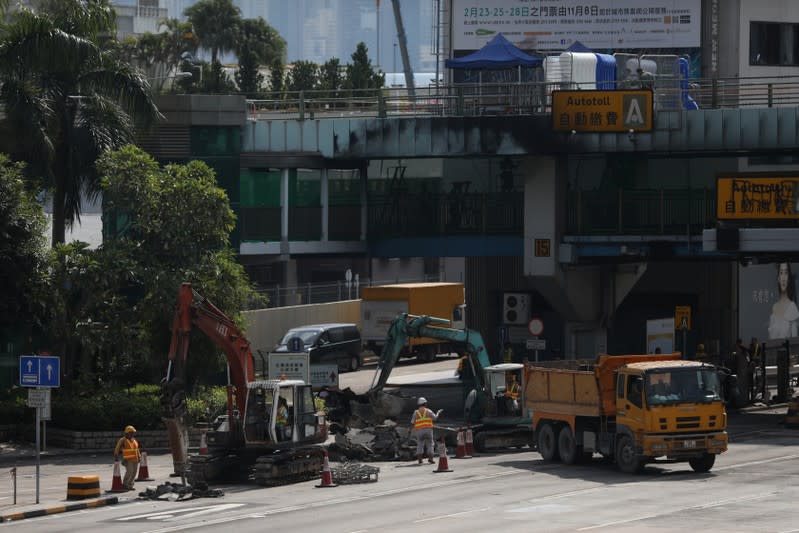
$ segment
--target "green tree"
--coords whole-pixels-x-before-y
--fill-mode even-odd
[[[97,193],[99,183],[94,164],[99,154],[133,140],[136,123],[147,124],[158,116],[147,81],[139,70],[120,60],[118,54],[104,50],[101,43],[115,33],[114,12],[107,0],[55,0],[44,3],[53,9],[36,13],[25,9],[16,12],[0,38],[0,103],[6,113],[0,124],[0,147],[16,159],[27,161],[30,175],[44,177],[53,197],[53,220],[52,243],[64,243],[65,228],[80,218],[82,192]]]
[[[236,41],[241,23],[241,16],[239,8],[235,6],[231,0],[202,0],[185,9],[184,13],[191,24],[202,48],[210,50],[211,56],[212,73],[215,77],[210,83],[213,92],[221,92],[224,81],[220,76],[221,64],[218,59],[220,54],[235,51]]]
[[[280,60],[275,59],[269,66],[269,73],[270,79],[269,88],[272,93],[272,98],[280,99],[285,86],[284,63]]]
[[[318,82],[319,66],[312,62],[302,60],[294,63],[287,77],[287,89],[290,91],[303,91],[315,89]]]
[[[368,55],[368,49],[365,43],[361,42],[357,44],[355,52],[351,55],[352,63],[347,65],[347,71],[346,88],[356,91],[356,94],[364,96],[374,94],[383,87],[385,80],[385,76],[383,72],[374,69]]]
[[[156,382],[166,366],[165,353],[169,345],[171,320],[180,283],[188,282],[230,316],[236,318],[252,298],[259,300],[228,243],[235,219],[225,192],[217,186],[213,170],[200,161],[161,167],[148,155],[132,145],[119,150],[108,152],[98,161],[106,207],[104,217],[111,233],[98,250],[91,250],[79,244],[58,247],[51,283],[53,289],[52,328],[68,348],[69,373],[87,380],[83,385],[128,384],[135,382]],[[206,375],[223,369],[218,348],[198,334],[192,342],[192,361],[188,368],[197,375]]]
[[[0,325],[17,325],[30,319],[35,309],[35,302],[33,295],[37,290],[45,269],[47,244],[45,237],[46,229],[46,222],[41,205],[25,187],[22,163],[14,163],[5,155],[0,154],[0,270],[3,274],[0,279]]]
[[[344,80],[342,73],[342,67],[339,59],[334,57],[325,62],[320,69],[319,76],[319,88],[326,91],[325,96],[329,98],[334,98],[339,95],[339,91],[343,88]]]
[[[276,30],[260,18],[254,19],[246,19],[242,21],[236,44],[236,54],[238,58],[239,68],[235,78],[240,92],[253,94],[261,91],[265,76],[259,73],[259,66],[270,64],[285,57],[286,51],[286,43]]]

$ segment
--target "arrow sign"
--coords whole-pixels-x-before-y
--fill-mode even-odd
[[[19,385],[26,387],[60,387],[60,358],[57,356],[44,356],[24,355],[20,357],[20,368]]]

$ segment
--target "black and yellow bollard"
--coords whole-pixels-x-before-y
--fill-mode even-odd
[[[91,498],[100,496],[100,481],[98,475],[85,475],[83,476],[72,476],[68,477],[67,500],[77,500]]]

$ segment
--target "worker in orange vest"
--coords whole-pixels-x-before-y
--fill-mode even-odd
[[[519,384],[517,380],[516,374],[512,373],[508,375],[508,380],[506,386],[505,396],[510,402],[512,411],[515,413],[519,410]]]
[[[129,425],[123,430],[124,436],[119,439],[114,450],[114,459],[118,461],[121,454],[122,458],[122,463],[125,467],[125,474],[123,480],[123,485],[126,490],[134,490],[134,481],[136,477],[139,463],[141,458],[141,454],[138,442],[135,438],[136,429],[133,426]]]
[[[434,463],[433,454],[433,423],[438,417],[442,411],[441,408],[435,413],[427,407],[427,400],[423,397],[418,398],[418,408],[414,412],[411,419],[412,432],[416,432],[417,450],[416,456],[419,465],[423,463],[423,457],[427,456],[430,464]]]

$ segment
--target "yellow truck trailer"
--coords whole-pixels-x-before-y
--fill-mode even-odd
[[[532,413],[532,426],[540,453],[544,459],[572,464],[588,459],[596,452],[613,460],[623,472],[636,473],[658,458],[688,462],[695,472],[707,472],[713,467],[715,456],[727,450],[727,416],[722,400],[718,374],[714,366],[694,361],[681,360],[679,354],[600,356],[595,360],[561,361],[541,363],[526,362],[524,396],[526,412]]]
[[[450,320],[450,327],[456,329],[465,329],[465,289],[463,283],[428,282],[430,283],[408,283],[361,287],[361,332],[365,347],[379,353],[382,349],[389,327],[395,318],[403,313],[420,316],[430,316]],[[409,338],[406,349],[401,355],[405,357],[416,356],[425,361],[432,361],[438,353],[449,353],[453,349],[446,340],[426,338]]]

